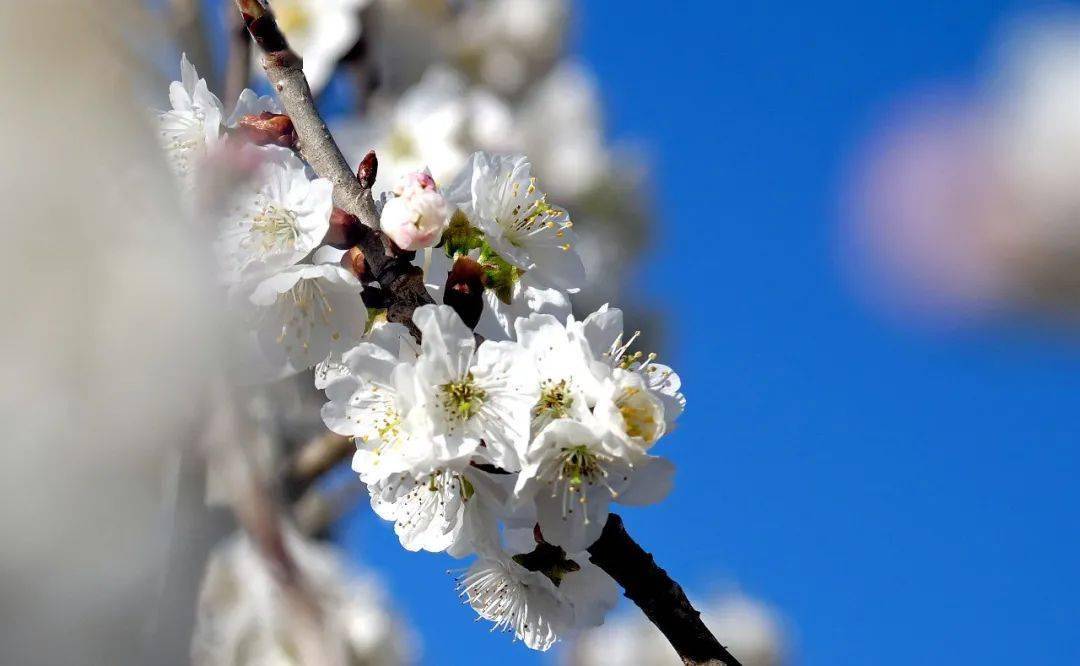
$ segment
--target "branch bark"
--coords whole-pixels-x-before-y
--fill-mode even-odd
[[[365,187],[352,172],[318,111],[302,68],[302,61],[290,48],[271,11],[258,0],[235,0],[245,25],[261,51],[263,67],[295,129],[298,138],[297,149],[316,174],[331,181],[335,206],[358,218],[364,227],[358,243],[371,269],[371,277],[380,284],[384,293],[388,320],[405,324],[415,334],[419,334],[412,322],[413,310],[421,305],[434,303],[424,284],[422,271],[411,264],[413,253],[402,253],[379,229],[379,216],[368,183]]]
[[[591,561],[605,571],[624,589],[626,597],[635,603],[664,635],[687,666],[741,666],[740,662],[718,641],[700,619],[700,614],[692,605],[679,585],[661,568],[656,564],[652,555],[642,549],[625,530],[622,519],[617,514],[610,514],[599,539],[588,550]]]
[[[333,198],[336,206],[358,217],[364,224],[378,229],[378,219],[369,189],[361,187],[327,128],[315,105],[313,96],[303,71],[301,58],[290,48],[271,11],[258,0],[235,0],[245,25],[261,51],[262,64],[287,113],[292,120],[299,139],[298,149],[303,157],[319,176],[330,180],[333,185]]]

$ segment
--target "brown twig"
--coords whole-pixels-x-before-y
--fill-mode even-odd
[[[334,205],[358,218],[364,227],[358,243],[371,269],[371,278],[379,283],[385,295],[388,320],[406,324],[417,335],[411,315],[417,306],[434,303],[424,284],[422,271],[410,263],[414,254],[398,250],[388,238],[379,231],[379,215],[372,196],[369,182],[362,184],[352,172],[317,109],[309,86],[303,72],[301,59],[291,50],[271,11],[258,0],[234,0],[248,30],[260,50],[263,66],[287,113],[292,120],[298,138],[297,147],[301,155],[319,176],[332,181]]]
[[[678,584],[627,534],[620,516],[610,514],[599,539],[588,548],[591,561],[605,571],[624,589],[626,597],[635,603],[666,637],[686,665],[741,666],[739,661],[720,643],[700,619],[700,614],[691,604]]]
[[[301,59],[289,46],[271,11],[258,0],[235,0],[245,25],[261,51],[261,60],[269,81],[276,91],[287,114],[291,117],[298,134],[300,153],[320,177],[330,180],[333,185],[333,198],[336,206],[358,217],[363,222],[373,228],[378,228],[378,217],[369,190],[360,186],[327,128],[315,105],[313,96],[303,71]]]

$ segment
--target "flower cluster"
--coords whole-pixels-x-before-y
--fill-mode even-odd
[[[398,176],[379,200],[379,226],[396,261],[416,263],[437,302],[414,309],[411,328],[386,320],[387,286],[373,281],[363,262],[333,238],[332,222],[345,212],[333,209],[330,182],[313,176],[290,147],[291,124],[272,100],[245,91],[229,117],[185,58],[180,82],[172,84],[172,109],[159,115],[165,150],[194,209],[218,211],[214,246],[222,285],[239,319],[238,377],[264,383],[309,368],[328,399],[321,411],[326,427],[356,442],[353,467],[367,487],[374,512],[391,522],[404,548],[476,557],[457,579],[460,593],[479,615],[536,649],[545,650],[566,633],[601,624],[617,596],[615,582],[588,559],[587,549],[599,538],[612,504],[643,505],[660,501],[670,491],[674,467],[651,451],[684,408],[678,375],[633,347],[638,334],[625,336],[621,311],[605,305],[581,320],[572,315],[569,297],[589,283],[569,211],[549,200],[526,156],[476,152],[441,188],[437,177],[421,165]],[[201,200],[223,181],[230,184],[214,207]]]
[[[628,147],[606,143],[596,82],[582,66],[566,61],[530,79],[519,97],[507,97],[482,81],[472,80],[465,71],[442,64],[433,65],[390,104],[374,104],[360,117],[350,116],[332,123],[334,134],[346,155],[354,164],[373,147],[379,153],[380,187],[388,190],[404,174],[428,168],[438,184],[449,184],[471,162],[475,150],[497,154],[520,153],[528,155],[532,174],[542,181],[548,194],[575,213],[581,232],[575,249],[589,267],[578,301],[594,308],[605,302],[619,301],[626,271],[649,237],[649,188],[640,157]],[[631,301],[635,318],[645,319],[642,300]],[[501,2],[489,3],[492,10],[506,3]]]
[[[272,144],[257,145],[243,126],[254,118],[280,116],[282,110],[273,99],[243,90],[231,115],[225,118],[222,103],[209,90],[185,56],[181,61],[181,81],[171,83],[170,94],[172,109],[159,113],[159,124],[165,155],[193,204],[207,194],[225,171],[230,187],[219,197],[214,247],[219,269],[219,280],[240,320],[236,375],[250,383],[272,380],[310,368],[353,347],[364,334],[367,312],[359,296],[362,287],[357,277],[338,263],[342,253],[320,247],[328,231],[333,208],[330,181],[313,177],[291,149]]]
[[[585,278],[568,213],[548,201],[524,157],[476,154],[445,192],[453,211],[440,243],[423,262],[432,291],[446,282],[448,269],[464,263],[480,267],[484,306],[478,337],[449,304],[418,307],[413,316],[420,343],[400,324],[376,321],[368,337],[337,360],[320,366],[316,381],[329,398],[321,413],[330,430],[356,439],[353,467],[368,487],[374,512],[391,522],[404,548],[477,557],[459,579],[460,592],[482,617],[513,633],[531,648],[544,650],[566,632],[599,624],[616,599],[615,583],[588,560],[586,550],[600,535],[612,502],[638,506],[660,501],[671,488],[672,464],[649,453],[684,408],[678,376],[649,355],[631,351],[636,336],[624,336],[621,311],[606,306],[580,321],[570,314],[567,296]],[[391,205],[405,194],[383,205],[383,226],[392,228],[399,214]],[[413,185],[426,193],[436,191],[435,186]]]

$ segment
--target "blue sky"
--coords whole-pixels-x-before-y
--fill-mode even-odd
[[[940,335],[904,330],[864,307],[842,284],[835,249],[840,184],[851,155],[900,95],[932,83],[974,84],[989,59],[994,38],[1010,17],[1048,4],[973,1],[882,3],[593,2],[579,2],[578,53],[598,73],[613,138],[643,141],[654,154],[660,218],[656,243],[639,278],[644,294],[666,305],[671,342],[667,357],[682,375],[689,404],[678,429],[659,446],[679,467],[675,492],[662,506],[623,511],[632,532],[682,584],[698,596],[732,585],[775,606],[786,618],[794,639],[795,665],[951,663],[1077,664],[1080,657],[1075,625],[1080,603],[1078,508],[1080,361],[1075,343],[1018,327]],[[455,597],[446,569],[459,564],[448,558],[402,551],[387,525],[362,506],[341,526],[340,538],[366,564],[383,572],[394,595],[423,635],[427,664],[544,663],[544,659],[477,623]]]

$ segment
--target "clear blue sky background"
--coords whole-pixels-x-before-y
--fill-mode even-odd
[[[731,582],[778,608],[789,622],[795,641],[793,663],[819,666],[882,664],[1080,664],[1078,547],[1080,358],[1074,345],[1011,329],[937,337],[897,328],[861,306],[841,284],[834,250],[840,182],[848,158],[900,93],[934,82],[973,83],[990,57],[992,41],[1007,18],[1038,5],[974,0],[885,2],[580,2],[577,51],[599,74],[613,137],[643,139],[655,153],[662,232],[640,279],[647,294],[667,300],[672,342],[669,358],[682,375],[689,404],[678,430],[660,446],[679,466],[677,489],[663,505],[623,512],[633,533],[683,585],[700,596]],[[472,611],[458,604],[445,570],[456,563],[448,558],[405,552],[365,505],[342,528],[340,539],[385,574],[395,596],[424,636],[427,664],[542,664],[545,659],[471,621]],[[679,283],[655,284],[662,276],[677,275]]]

